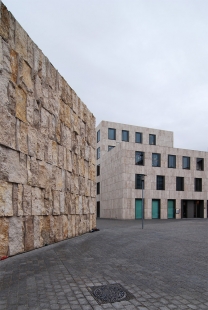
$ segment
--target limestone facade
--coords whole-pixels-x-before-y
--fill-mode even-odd
[[[95,118],[75,92],[67,83],[3,4],[0,0],[0,257],[13,255],[85,233],[96,225],[95,210],[96,195],[95,186],[95,149],[96,145],[95,134]]]
[[[98,216],[105,218],[132,219],[140,218],[139,214],[136,214],[137,203],[138,201],[138,208],[142,198],[142,188],[137,188],[136,181],[136,175],[145,175],[144,180],[144,219],[150,219],[155,218],[154,209],[156,204],[158,204],[158,218],[162,219],[173,218],[179,219],[188,217],[200,217],[207,218],[208,184],[208,153],[206,152],[175,148],[173,146],[173,133],[169,131],[160,130],[111,122],[103,121],[96,127],[97,135],[97,208]],[[143,152],[143,165],[136,164],[136,152]],[[153,159],[154,154],[159,154],[160,160],[159,166],[154,166]],[[114,139],[109,139],[108,132],[109,129],[114,129],[116,134]],[[128,131],[128,141],[122,141],[122,130]],[[177,178],[183,179],[183,188],[176,188]],[[190,158],[190,167],[188,168],[183,166],[183,159]],[[142,139],[140,143],[136,142],[135,137],[136,133],[142,133]],[[169,167],[169,155],[175,159],[174,167]],[[150,135],[154,135],[156,139],[155,144],[150,144]],[[162,188],[158,181],[161,176],[164,183]],[[174,213],[171,217],[169,213],[171,205]],[[201,168],[197,163],[199,159],[202,164]]]

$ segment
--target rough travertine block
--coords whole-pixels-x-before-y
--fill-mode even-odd
[[[60,215],[60,191],[53,191],[53,215]]]
[[[22,204],[23,214],[26,215],[31,215],[32,213],[32,187],[28,185],[24,185],[23,188],[23,193]]]
[[[27,39],[28,35],[27,34],[17,21],[16,22],[16,44],[15,48],[16,50],[20,55],[21,56],[25,58],[23,59],[27,59]]]
[[[41,215],[45,213],[44,204],[44,191],[37,187],[33,187],[32,190],[32,215]]]
[[[16,121],[16,149],[25,154],[28,154],[28,125],[26,123],[22,122],[18,119]]]
[[[21,217],[12,217],[10,218],[9,219],[9,255],[14,255],[20,253],[24,251],[24,227],[23,218]]]
[[[0,217],[7,216],[13,216],[12,195],[12,191],[13,191],[12,185],[13,184],[1,181],[0,182]]]
[[[25,251],[29,251],[33,249],[34,249],[34,217],[30,215],[31,216],[26,216],[24,220],[24,225],[25,237],[25,241],[24,245],[25,247]]]
[[[26,163],[20,159],[20,153],[11,149],[9,149],[0,145],[0,180],[4,180],[9,182],[27,184],[27,174]]]
[[[6,107],[1,106],[1,101],[0,103],[0,144],[10,147],[14,149],[15,149],[15,141],[16,125],[16,121],[15,117],[10,114],[6,108]],[[1,86],[1,80],[0,82],[0,88]]]
[[[0,257],[4,256],[8,256],[9,248],[9,218],[4,217],[0,217]]]
[[[95,161],[93,133],[95,137],[95,120],[87,108],[50,62],[0,1],[0,144],[0,255],[13,255],[81,234],[89,230],[90,224],[89,211],[93,212],[95,182],[94,177]]]
[[[6,41],[8,41],[9,37],[10,22],[9,19],[9,11],[8,13],[7,9],[3,3],[0,3],[1,8],[0,6],[1,11],[0,16],[0,36]]]
[[[63,215],[61,216],[62,220],[62,224],[63,232],[62,231],[63,235],[63,239],[67,239],[68,237],[68,228],[69,230],[68,223],[68,219],[67,215]]]

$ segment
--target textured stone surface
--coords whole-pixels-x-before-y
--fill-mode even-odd
[[[96,210],[91,205],[96,202],[91,199],[95,192],[94,172],[95,166],[95,147],[92,135],[95,135],[95,126],[94,117],[67,83],[15,19],[0,0],[0,144],[0,255],[13,255],[85,233],[90,229],[92,218],[90,211],[94,214]],[[89,200],[91,204],[89,209]]]
[[[0,257],[4,256],[8,256],[9,244],[9,219],[5,217],[0,217]]]
[[[9,219],[9,255],[14,255],[20,253],[24,251],[24,231],[23,218],[21,217],[12,217],[10,218]]]
[[[13,216],[12,198],[12,184],[10,183],[0,181],[0,217],[3,216]]]

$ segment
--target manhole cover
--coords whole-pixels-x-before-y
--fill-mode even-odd
[[[94,298],[99,304],[111,303],[118,302],[126,300],[127,301],[134,298],[134,296],[125,289],[122,286],[122,285],[116,283],[116,284],[105,285],[101,286],[97,286],[89,287],[88,289],[91,294]]]

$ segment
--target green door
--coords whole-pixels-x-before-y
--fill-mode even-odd
[[[159,219],[160,217],[160,200],[152,200],[152,219]]]
[[[142,199],[135,199],[135,219],[141,219],[142,217]]]
[[[168,200],[168,219],[172,219],[175,218],[175,201],[173,200]]]

